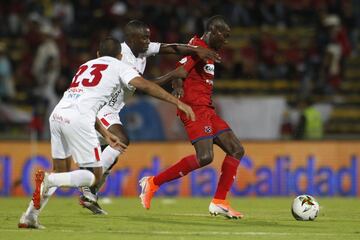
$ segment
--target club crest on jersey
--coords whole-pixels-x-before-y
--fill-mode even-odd
[[[214,68],[215,70],[214,64],[206,64],[204,67],[204,71],[209,74],[214,75]]]
[[[204,132],[207,133],[212,133],[212,127],[210,126],[205,126],[204,128]]]

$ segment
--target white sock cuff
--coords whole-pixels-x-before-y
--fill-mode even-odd
[[[73,186],[77,187],[88,186],[92,186],[95,182],[95,176],[92,172],[88,170],[84,170],[80,169],[81,170],[77,170],[70,172],[71,174],[71,182]]]
[[[50,186],[65,187],[74,187],[91,186],[94,184],[95,180],[95,175],[91,172],[87,170],[85,170],[79,169],[81,170],[77,170],[69,172],[57,173],[53,173],[49,174],[48,178],[49,184]]]
[[[121,152],[109,146],[107,146],[104,150],[101,155],[101,160],[104,172],[109,169],[112,164],[114,163],[117,158],[121,153]]]

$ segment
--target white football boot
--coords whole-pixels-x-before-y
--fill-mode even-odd
[[[45,229],[45,227],[39,223],[41,222],[38,221],[38,217],[34,215],[27,215],[24,213],[23,213],[20,219],[18,224],[18,228],[24,228],[41,229]]]
[[[235,210],[231,208],[229,202],[226,200],[217,199],[213,199],[210,204],[209,207],[209,211],[212,216],[214,216],[221,215],[231,219],[241,219],[245,216],[242,213]]]

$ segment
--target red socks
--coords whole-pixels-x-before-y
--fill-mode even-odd
[[[178,162],[162,172],[157,175],[153,179],[154,184],[158,186],[162,185],[164,183],[174,180],[186,175],[190,172],[196,169],[201,168],[197,160],[195,155],[191,155],[186,157],[185,157]],[[225,200],[226,196],[232,185],[236,176],[237,168],[240,162],[241,161],[237,159],[228,155],[226,155],[221,168],[221,174],[217,188],[214,198],[219,199]]]
[[[166,182],[168,182],[186,175],[190,172],[196,169],[200,168],[200,166],[197,160],[195,155],[191,155],[186,157],[185,157],[167,169],[160,173],[156,176],[153,179],[154,184],[159,186]]]
[[[226,196],[232,185],[236,176],[237,168],[240,162],[241,161],[237,159],[228,155],[226,155],[222,165],[221,171],[221,175],[219,180],[216,192],[214,198],[216,199],[220,199],[225,200]]]

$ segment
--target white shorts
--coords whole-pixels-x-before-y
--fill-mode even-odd
[[[52,157],[56,159],[64,159],[70,156],[72,156],[75,162],[81,167],[101,167],[100,157],[101,151],[99,140],[98,140],[95,128],[95,117],[91,116],[91,114],[80,114],[75,108],[55,108],[49,119],[50,125]]]
[[[119,124],[122,125],[119,115],[119,111],[116,111],[112,108],[107,105],[104,106],[104,107],[100,109],[97,115],[97,116],[102,123],[105,128],[108,129],[111,125],[115,124]]]

